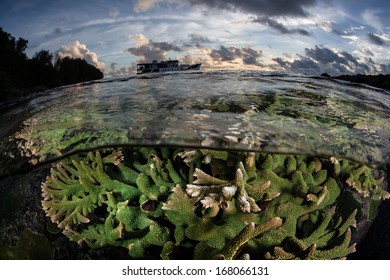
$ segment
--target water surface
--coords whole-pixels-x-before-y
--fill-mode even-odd
[[[232,149],[299,154],[308,154],[347,158],[384,169],[389,161],[390,141],[390,95],[387,91],[365,86],[321,78],[282,74],[270,74],[252,71],[210,71],[147,76],[134,76],[108,79],[59,88],[39,93],[33,98],[3,109],[0,115],[0,176],[25,170],[70,154],[99,147],[123,145],[206,147],[221,149]]]

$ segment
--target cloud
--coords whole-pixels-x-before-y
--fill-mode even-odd
[[[95,52],[91,52],[86,46],[85,44],[81,44],[79,41],[75,41],[67,45],[62,46],[54,53],[60,58],[67,57],[76,58],[80,58],[85,60],[90,64],[103,71],[105,67],[103,63],[99,62],[97,54]]]
[[[214,42],[207,37],[202,35],[196,34],[190,34],[188,35],[190,38],[190,43],[193,44],[198,44],[211,43]]]
[[[116,63],[112,63],[115,64],[113,68],[109,68],[111,69],[111,71],[107,73],[106,77],[120,77],[127,76],[130,74],[134,73],[136,66],[137,65],[133,64],[129,67],[121,67],[120,69],[116,69]]]
[[[210,8],[230,11],[235,12],[239,11],[240,12],[264,16],[290,16],[297,17],[308,16],[309,14],[306,9],[315,5],[317,1],[315,0],[296,0],[292,1],[288,0],[187,0],[188,3],[193,6],[197,6],[201,5]],[[168,4],[176,4],[180,5],[187,1],[179,0],[138,0],[133,7],[134,11],[139,13],[147,11],[159,4],[167,3]]]
[[[135,35],[130,37],[136,39],[136,47],[132,47],[127,49],[126,51],[138,57],[142,57],[141,62],[151,62],[153,59],[158,61],[167,59],[167,52],[171,51],[180,52],[183,50],[174,43],[162,42],[155,42],[147,38],[141,34]]]
[[[277,63],[277,66],[281,69],[295,73],[299,73],[313,75],[318,75],[324,72],[326,72],[333,76],[345,74],[377,74],[381,72],[389,70],[387,65],[379,64],[375,62],[370,58],[368,59],[358,58],[347,52],[334,50],[321,46],[316,45],[315,48],[305,48],[305,56],[300,56],[292,61],[281,58],[274,58],[273,61]]]
[[[138,0],[134,6],[134,8],[133,8],[135,12],[144,12],[150,9],[156,5],[158,3],[162,1],[160,0]]]
[[[356,52],[358,54],[362,56],[368,56],[373,57],[374,55],[370,49],[366,48],[363,49],[354,51],[354,53]]]
[[[315,49],[311,49],[305,48],[305,53],[307,57],[311,58],[319,63],[324,64],[335,62],[340,62],[342,61],[338,61],[340,57],[333,51],[327,48],[318,46],[315,46]]]
[[[256,60],[261,57],[263,53],[261,50],[256,50],[252,48],[248,47],[239,48],[233,47],[226,47],[221,45],[219,49],[215,49],[211,50],[210,56],[214,62],[228,62],[237,63],[237,60],[241,60],[246,65],[259,65],[262,64]]]
[[[100,62],[96,53],[89,50],[86,45],[82,44],[78,41],[74,41],[68,45],[63,46],[56,51],[56,55],[60,58],[66,57],[77,58],[81,58],[102,71],[104,70],[104,63]]]
[[[311,34],[307,31],[305,29],[299,28],[294,28],[290,29],[286,27],[282,24],[273,19],[266,17],[258,17],[255,19],[253,19],[253,22],[264,24],[283,34],[299,34],[305,36],[310,36]]]
[[[368,33],[367,35],[369,42],[376,45],[381,46],[385,45],[386,43],[381,37],[373,33]]]
[[[119,10],[118,9],[114,9],[114,10],[109,11],[109,17],[112,18],[117,18],[120,14]]]
[[[135,4],[133,10],[138,13],[145,12],[149,10],[158,4],[163,3],[175,4],[179,4],[183,1],[181,0],[138,0]]]
[[[155,42],[151,40],[150,40],[149,44],[153,49],[157,49],[165,52],[169,51],[173,51],[180,52],[183,50],[179,47],[175,45],[177,44],[172,43],[162,42]]]
[[[317,0],[296,0],[292,1],[288,0],[189,0],[192,5],[204,5],[211,8],[226,10],[231,11],[239,11],[245,13],[271,17],[274,16],[290,16],[297,17],[308,16],[306,9],[315,5]]]

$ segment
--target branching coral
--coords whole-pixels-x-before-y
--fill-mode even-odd
[[[92,153],[91,151],[84,160],[78,161],[72,160],[71,165],[64,162],[57,164],[56,169],[51,169],[51,175],[42,186],[42,190],[44,198],[42,205],[47,214],[51,217],[52,221],[58,223],[60,228],[65,228],[82,223],[89,223],[90,219],[87,216],[92,213],[99,206],[105,204],[109,207],[114,207],[111,200],[107,198],[115,194],[119,194],[125,200],[133,200],[140,196],[140,191],[136,188],[110,178],[106,173],[104,164],[108,162],[112,162],[112,154],[102,159],[100,152]],[[119,159],[114,155],[114,163]]]
[[[265,254],[265,258],[270,259],[333,259],[342,258],[355,251],[355,244],[350,245],[351,237],[351,228],[356,226],[355,216],[356,214],[356,209],[342,224],[340,220],[333,224],[331,220],[333,216],[335,207],[327,212],[320,211],[323,214],[320,220],[316,224],[317,227],[312,230],[308,235],[300,239],[294,236],[285,237],[281,247],[277,246],[273,248],[272,252],[268,252]]]
[[[249,259],[324,259],[343,258],[355,250],[354,244],[350,244],[357,217],[357,211],[361,211],[362,205],[358,203],[339,212],[341,194],[348,191],[372,200],[370,207],[375,208],[379,200],[389,198],[390,194],[379,186],[384,179],[376,179],[370,168],[342,159],[326,159],[301,155],[266,154],[249,152],[235,152],[208,150],[186,150],[162,148],[124,148],[119,150],[109,150],[90,152],[59,163],[51,170],[51,174],[42,185],[43,198],[42,205],[47,214],[63,231],[70,239],[81,244],[85,243],[93,249],[109,245],[127,248],[132,258],[143,258],[155,253],[164,259],[180,258],[183,251],[197,259]]]

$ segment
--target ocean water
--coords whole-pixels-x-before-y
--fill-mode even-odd
[[[111,78],[58,88],[37,93],[11,104],[2,104],[0,115],[0,230],[0,240],[14,249],[6,250],[8,257],[13,254],[14,258],[35,257],[34,244],[45,243],[48,249],[57,244],[56,251],[60,258],[113,258],[105,251],[85,251],[75,256],[70,253],[79,250],[64,237],[60,237],[44,226],[42,221],[47,220],[41,206],[41,187],[57,161],[100,148],[130,148],[138,147],[202,149],[206,148],[232,152],[252,152],[317,157],[325,159],[344,159],[371,167],[382,175],[389,172],[390,159],[390,92],[377,88],[319,77],[250,71],[199,71],[193,72],[132,76],[121,78]],[[20,254],[18,240],[25,240],[20,236],[26,236],[32,250]],[[47,236],[53,244],[46,244],[42,236],[31,235],[30,230]],[[38,253],[45,258],[53,258],[53,252],[49,249]],[[362,201],[363,216],[367,214],[368,202]],[[119,252],[119,259],[128,253]],[[363,225],[362,232],[366,232],[367,225]],[[0,243],[0,258],[3,247]]]
[[[28,169],[79,151],[108,146],[133,145],[150,145],[216,148],[343,157],[384,169],[389,162],[390,140],[390,95],[387,91],[367,86],[315,77],[247,71],[209,71],[107,79],[54,89],[36,94],[31,98],[3,109],[0,115],[0,176]]]

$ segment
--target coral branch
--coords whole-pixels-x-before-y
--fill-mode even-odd
[[[291,155],[209,150],[208,149],[190,150],[163,148],[129,148],[109,149],[81,154],[64,160],[53,167],[41,187],[43,199],[41,203],[46,215],[59,226],[70,240],[96,248],[115,246],[126,248],[132,258],[154,257],[169,259],[192,257],[196,259],[335,259],[344,258],[355,250],[355,244],[351,244],[353,228],[366,217],[362,215],[364,206],[368,205],[368,220],[374,219],[379,201],[390,198],[390,194],[382,186],[383,178],[376,179],[377,172],[373,172],[369,167],[334,157],[327,159],[303,155]],[[346,193],[356,196],[354,203],[348,204],[342,200]],[[361,197],[366,197],[363,205]]]

